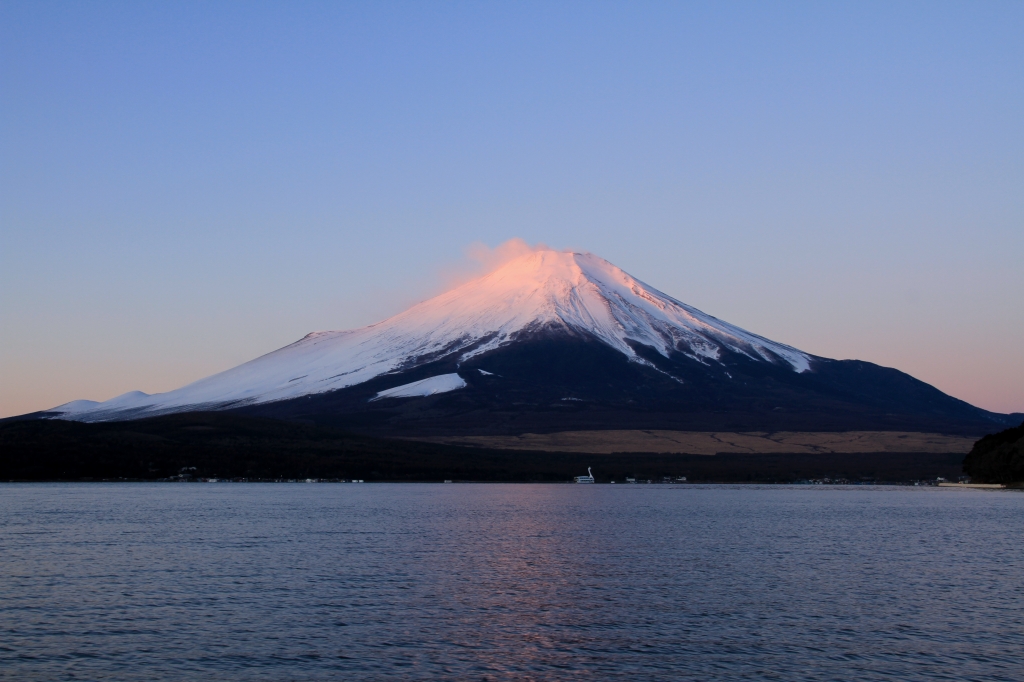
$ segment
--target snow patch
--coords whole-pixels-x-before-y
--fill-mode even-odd
[[[396,387],[379,392],[371,401],[387,398],[412,397],[423,397],[464,388],[467,384],[459,375],[453,373],[429,378]]]

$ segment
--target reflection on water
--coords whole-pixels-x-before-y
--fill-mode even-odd
[[[1020,541],[1024,494],[936,489],[683,486],[214,484],[0,485],[0,678],[15,679],[567,679],[1020,679],[1024,639],[1024,549]]]

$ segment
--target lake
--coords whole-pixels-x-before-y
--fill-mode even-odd
[[[219,680],[418,679],[1020,680],[1024,675],[1024,494],[1008,491],[886,487],[635,485],[87,483],[0,485],[0,679]]]

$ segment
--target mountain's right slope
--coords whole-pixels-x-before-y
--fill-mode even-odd
[[[679,352],[662,353],[657,348],[633,342],[632,349],[643,362],[637,362],[593,336],[561,326],[547,326],[521,333],[504,345],[465,359],[456,354],[382,376],[346,389],[237,409],[245,413],[310,421],[372,433],[396,435],[514,434],[579,430],[644,429],[751,431],[843,431],[854,430],[921,431],[977,436],[1001,428],[1016,417],[989,412],[952,397],[898,370],[854,360],[839,361],[809,356],[809,369],[798,373],[784,362],[767,362],[724,348],[713,363]],[[459,377],[461,388],[431,395],[412,395],[393,390],[431,377]]]

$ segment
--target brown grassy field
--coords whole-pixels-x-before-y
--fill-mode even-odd
[[[821,432],[691,432],[656,430],[610,430],[606,431],[570,431],[545,434],[525,434],[517,436],[471,436],[418,439],[442,443],[504,449],[599,453],[630,452],[648,452],[711,455],[719,453],[798,453],[803,454],[826,453],[862,453],[901,452],[930,453],[967,453],[975,442],[975,438],[929,433],[877,431]]]

